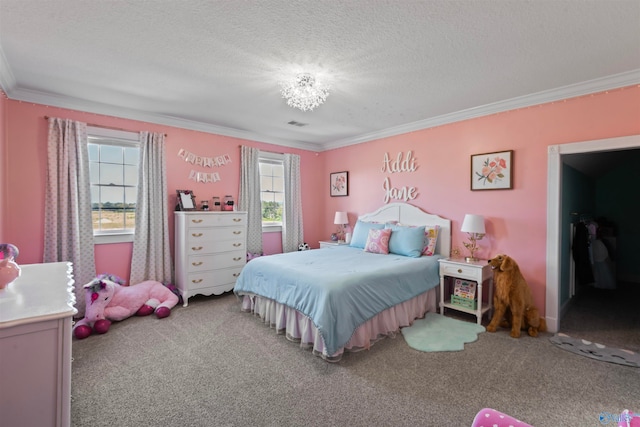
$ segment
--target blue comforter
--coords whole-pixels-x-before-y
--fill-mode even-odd
[[[259,257],[252,260],[244,267],[235,285],[234,292],[238,295],[257,295],[269,298],[300,311],[312,320],[324,340],[329,355],[333,354],[346,344],[359,326],[386,309],[415,297],[438,285],[439,281],[437,256],[414,258],[391,254],[384,255],[365,252],[361,249],[347,246],[339,246],[333,248],[295,252]]]

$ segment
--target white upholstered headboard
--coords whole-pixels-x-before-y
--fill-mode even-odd
[[[451,221],[436,215],[429,214],[414,206],[406,203],[390,203],[373,212],[361,215],[358,219],[369,222],[373,221],[380,222],[396,221],[405,225],[439,225],[440,229],[435,252],[446,257],[450,257],[451,247]]]

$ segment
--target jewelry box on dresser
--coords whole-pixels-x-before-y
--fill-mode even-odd
[[[180,211],[175,213],[175,267],[176,287],[180,290],[185,308],[188,304],[188,299],[196,294],[207,295],[218,295],[230,291],[234,288],[236,280],[246,262],[247,212]]]

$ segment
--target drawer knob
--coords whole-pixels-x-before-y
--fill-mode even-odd
[[[200,223],[204,220],[200,219],[192,219],[192,222],[195,223]]]
[[[234,243],[233,245],[234,247],[238,247],[242,245],[241,243]]]
[[[196,279],[192,280],[192,283],[198,283],[202,282],[202,279]]]
[[[193,252],[194,251],[198,251],[203,249],[203,247],[192,247]]]
[[[192,236],[195,237],[200,237],[204,234],[200,233],[192,233]]]
[[[241,274],[239,273],[235,273],[234,272],[233,277],[237,277]]]
[[[242,221],[242,218],[233,218],[233,219],[234,222],[238,222]]]
[[[195,266],[199,266],[203,264],[203,262],[193,262],[192,265]]]
[[[461,269],[456,270],[459,272],[457,273],[461,273],[464,271]]]
[[[234,257],[233,259],[234,261],[238,261],[242,259],[242,257]]]
[[[238,235],[242,233],[241,231],[235,231],[232,233]]]

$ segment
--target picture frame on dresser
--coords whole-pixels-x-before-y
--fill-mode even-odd
[[[196,210],[196,204],[194,192],[190,190],[176,190],[177,193],[178,205],[177,205],[180,211],[192,211]]]

